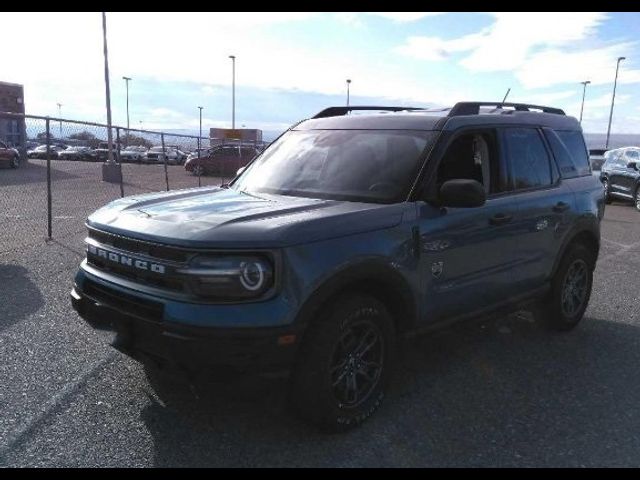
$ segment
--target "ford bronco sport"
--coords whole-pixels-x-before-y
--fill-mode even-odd
[[[76,275],[71,297],[74,308],[93,327],[115,331],[113,346],[139,360],[179,366],[182,371],[289,372],[291,405],[302,417],[325,429],[341,432],[363,421],[381,405],[392,372],[397,338],[419,330],[427,330],[465,318],[532,305],[541,323],[554,330],[569,330],[580,322],[589,300],[600,240],[600,221],[604,212],[604,188],[592,172],[579,122],[558,109],[521,104],[465,102],[443,111],[400,107],[331,107],[287,130],[228,185],[132,196],[114,201],[88,217],[87,256]]]

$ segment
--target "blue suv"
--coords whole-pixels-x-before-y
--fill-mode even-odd
[[[589,300],[600,241],[600,222],[604,212],[604,188],[592,173],[580,124],[559,109],[520,104],[466,102],[441,110],[400,107],[331,107],[289,129],[260,154],[228,185],[133,196],[111,202],[88,217],[87,256],[76,275],[71,297],[74,308],[92,327],[114,331],[114,347],[146,364],[172,365],[185,372],[230,371],[289,374],[291,405],[302,417],[327,430],[343,431],[366,420],[381,405],[393,370],[397,341],[408,334],[440,327],[466,318],[532,306],[543,325],[555,330],[571,330],[581,319]]]

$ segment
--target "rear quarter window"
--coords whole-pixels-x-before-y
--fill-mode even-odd
[[[562,143],[565,147],[570,156],[576,175],[572,176],[582,176],[591,174],[591,169],[588,152],[584,140],[582,133],[580,131],[556,130],[554,131]],[[570,171],[569,165],[559,165],[563,177],[567,178],[563,172],[565,171]]]

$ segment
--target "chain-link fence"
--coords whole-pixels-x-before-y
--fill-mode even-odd
[[[18,168],[14,162],[0,162],[0,253],[48,238],[61,239],[84,231],[84,222],[89,214],[110,201],[120,197],[149,192],[221,185],[234,177],[237,171],[265,146],[260,142],[246,142],[230,141],[212,146],[209,138],[166,132],[111,127],[111,154],[109,148],[109,128],[102,124],[36,116],[0,113],[0,118],[23,122],[23,138],[13,137],[9,139],[0,132],[0,161],[5,157],[20,157]]]

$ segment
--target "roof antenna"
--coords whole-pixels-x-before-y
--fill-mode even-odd
[[[509,87],[502,101],[503,105],[506,100],[510,92],[510,87]]]

